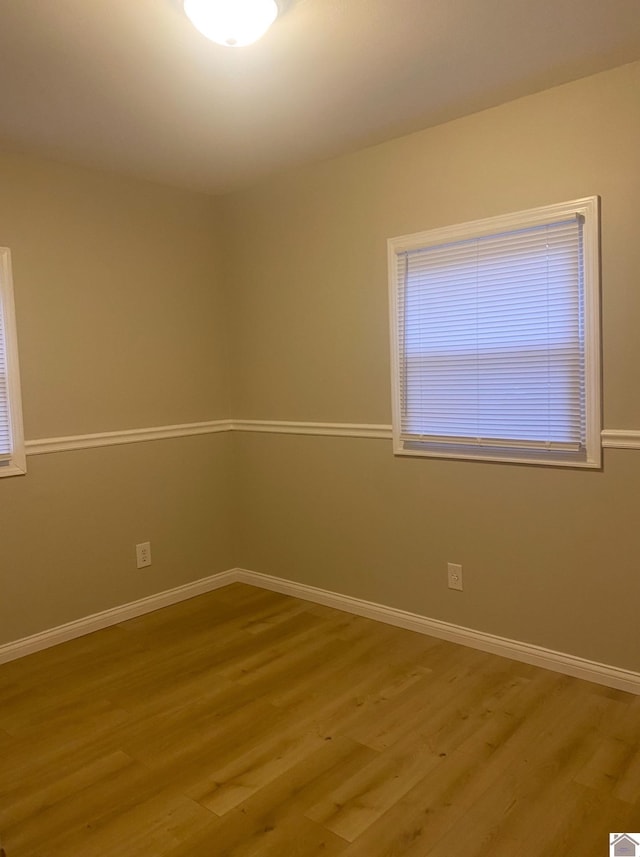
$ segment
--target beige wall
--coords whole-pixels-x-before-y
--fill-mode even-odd
[[[640,64],[633,64],[345,157],[287,174],[224,200],[225,244],[234,262],[232,412],[239,418],[390,423],[386,250],[387,237],[594,194],[602,196],[602,239],[605,427],[640,430],[640,246],[637,214],[640,184]],[[639,670],[640,540],[638,522],[640,451],[607,451],[602,472],[392,457],[390,441],[243,434],[234,438],[237,457],[237,560],[240,565],[403,608],[463,625]],[[446,561],[464,563],[465,592],[457,593],[446,589]]]
[[[218,419],[229,416],[226,329],[217,247],[217,211],[208,197],[4,152],[0,157],[0,244],[12,250],[26,438],[34,439]],[[0,642],[11,640],[225,569],[232,564],[228,510],[228,437],[215,435],[29,457],[27,476],[0,479]],[[136,571],[134,544],[151,539],[154,565],[146,571]]]
[[[225,570],[233,565],[228,498],[230,479],[229,435],[209,435],[44,455],[28,458],[28,476],[0,479],[0,506],[3,518],[0,545],[0,576],[3,583],[0,603],[0,643],[11,641]],[[135,569],[135,544],[151,539],[153,564],[149,569]]]
[[[30,439],[215,419],[228,416],[227,348],[222,289],[217,250],[217,211],[210,197],[29,158],[5,154],[0,157],[0,244],[12,249],[26,436]]]
[[[381,423],[390,422],[386,242],[390,236],[593,194],[602,196],[604,416],[607,429],[640,429],[640,258],[636,201],[640,196],[640,64],[634,64],[342,158],[286,174],[221,200],[11,154],[0,154],[0,243],[13,253],[26,434],[31,439],[225,418]],[[0,643],[239,565],[628,668],[639,669],[640,548],[637,521],[640,451],[606,451],[603,472],[393,457],[387,440],[242,434],[195,437],[30,457],[28,476],[0,480]],[[134,568],[133,545],[148,538],[153,542],[153,567],[141,573]],[[465,592],[445,588],[446,561],[464,563]]]

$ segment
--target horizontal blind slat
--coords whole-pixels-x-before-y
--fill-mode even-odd
[[[2,295],[0,290],[0,459],[7,459],[12,452],[11,431],[9,405],[8,371],[5,326],[5,318],[3,310]]]
[[[580,248],[582,239],[579,218],[397,253],[396,263],[401,420],[402,439],[438,439],[437,443],[459,443],[442,438],[463,438],[466,445],[472,437],[503,438],[494,444],[539,445],[546,449],[557,443],[579,448],[584,441],[584,358]]]

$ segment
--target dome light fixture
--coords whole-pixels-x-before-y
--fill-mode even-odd
[[[184,11],[194,26],[209,39],[224,46],[239,47],[251,44],[264,35],[277,18],[279,11],[277,0],[184,0]]]

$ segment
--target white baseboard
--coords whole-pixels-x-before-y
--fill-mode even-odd
[[[640,695],[640,673],[584,659],[579,657],[456,625],[394,608],[291,581],[242,569],[236,569],[235,574],[238,581],[334,608],[399,627],[442,639],[614,688]]]
[[[237,580],[236,571],[225,571],[151,596],[82,618],[40,633],[5,644],[0,646],[0,664],[5,663],[122,622],[225,586]]]
[[[86,617],[35,635],[0,646],[0,664],[10,661],[61,643],[214,590],[235,582],[239,582],[331,607],[398,627],[470,647],[614,688],[640,695],[640,673],[592,661],[564,653],[456,625],[376,603],[261,573],[235,568],[184,585],[179,587]]]

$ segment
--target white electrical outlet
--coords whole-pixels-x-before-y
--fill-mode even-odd
[[[447,564],[448,582],[448,588],[461,591],[463,590],[463,585],[462,566],[458,564],[449,563]]]
[[[145,542],[136,545],[137,568],[143,568],[151,565],[151,542]]]

